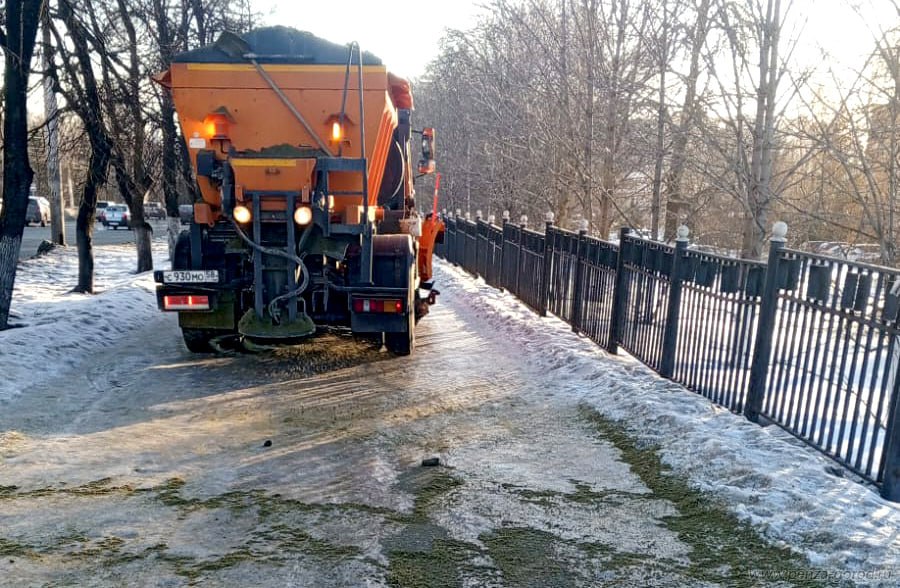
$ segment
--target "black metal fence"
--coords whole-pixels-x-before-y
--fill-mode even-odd
[[[777,225],[766,264],[689,250],[686,232],[671,246],[637,237],[623,228],[616,244],[546,224],[544,234],[505,221],[502,228],[487,222],[448,218],[444,242],[436,247],[437,255],[483,278],[489,285],[508,290],[541,315],[554,314],[613,354],[621,347],[652,369],[754,422],[777,425],[879,487],[884,498],[900,502],[900,422],[898,412],[900,353],[900,271],[792,250],[784,246],[786,227]]]

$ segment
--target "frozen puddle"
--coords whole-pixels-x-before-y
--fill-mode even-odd
[[[465,291],[451,288],[420,326],[416,356],[394,359],[365,343],[330,333],[293,349],[263,355],[191,356],[182,350],[172,317],[155,317],[120,343],[113,376],[99,363],[77,369],[12,400],[0,417],[0,586],[61,585],[98,586],[472,586],[731,586],[737,577],[747,585],[785,585],[750,577],[747,562],[774,570],[805,569],[804,562],[783,549],[770,547],[707,499],[667,474],[652,450],[634,445],[621,431],[584,405],[531,357],[539,352],[501,332],[491,332],[470,312]],[[420,461],[438,455],[444,465],[425,469]]]

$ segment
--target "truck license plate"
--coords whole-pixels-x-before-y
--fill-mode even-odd
[[[174,271],[167,271],[163,272],[163,283],[175,283],[179,284],[190,283],[219,283],[219,272],[216,270],[178,270]]]

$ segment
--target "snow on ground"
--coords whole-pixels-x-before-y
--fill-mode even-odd
[[[23,326],[0,332],[0,408],[13,397],[52,378],[69,367],[76,366],[98,353],[110,350],[105,356],[111,364],[116,362],[115,341],[128,331],[138,327],[150,317],[158,313],[155,302],[152,272],[135,274],[136,252],[133,244],[95,247],[95,295],[87,295],[70,292],[77,282],[77,251],[74,246],[55,249],[46,255],[21,261],[18,268],[13,296],[11,323]],[[168,267],[168,251],[164,239],[153,242],[154,265],[158,268]]]
[[[610,356],[586,338],[575,335],[567,324],[554,317],[540,318],[511,295],[498,291],[448,263],[438,260],[436,282],[446,291],[467,296],[472,312],[483,320],[484,330],[500,334],[524,346],[549,374],[554,374],[560,388],[575,395],[607,417],[621,422],[640,443],[658,447],[663,462],[698,488],[717,496],[741,519],[752,523],[776,543],[790,545],[802,551],[815,565],[862,585],[888,583],[900,577],[900,506],[880,498],[876,488],[842,476],[839,466],[775,426],[762,428],[659,376],[632,358]]]

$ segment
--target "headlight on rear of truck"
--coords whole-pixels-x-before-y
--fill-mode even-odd
[[[236,206],[233,211],[233,216],[235,221],[241,224],[246,224],[251,220],[252,216],[250,211],[247,207],[243,206]]]
[[[308,207],[304,206],[296,209],[294,215],[294,219],[297,224],[301,226],[304,226],[310,223],[312,219],[312,210]]]

